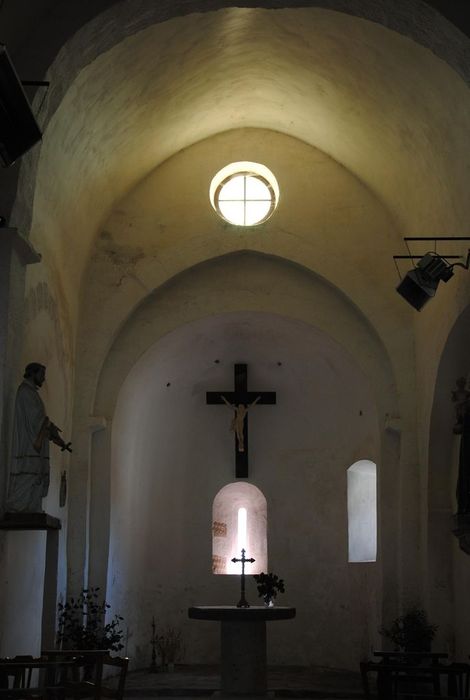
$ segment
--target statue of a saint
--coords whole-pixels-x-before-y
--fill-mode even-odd
[[[466,388],[466,379],[462,377],[457,380],[457,389],[452,392],[452,400],[455,404],[456,420],[453,430],[454,434],[460,434],[459,468],[456,495],[458,507],[458,514],[470,513],[470,392]]]
[[[454,434],[462,434],[463,423],[466,410],[470,403],[470,391],[466,388],[467,382],[466,377],[461,377],[456,380],[457,389],[451,391],[452,402],[455,404],[455,408],[456,422],[453,429]]]
[[[230,403],[222,394],[221,397],[226,405],[234,411],[234,414],[231,423],[230,430],[236,434],[238,449],[239,452],[244,452],[244,422],[249,409],[259,401],[261,397],[259,396],[250,404],[247,406],[241,403],[237,405]]]
[[[45,366],[38,363],[29,363],[25,369],[24,378],[17,391],[15,406],[9,485],[6,507],[7,512],[42,512],[41,501],[47,495],[49,484],[49,440],[59,446],[62,451],[67,450],[71,452],[71,443],[65,443],[60,436],[60,429],[47,417],[43,403],[38,391],[45,379]]]

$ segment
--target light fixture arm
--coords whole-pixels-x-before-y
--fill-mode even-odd
[[[454,263],[449,266],[453,268],[457,266],[465,269],[468,270],[470,266],[470,249],[468,249],[467,254],[466,262],[464,263]]]

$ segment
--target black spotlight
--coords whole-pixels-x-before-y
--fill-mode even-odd
[[[0,43],[0,162],[4,167],[8,167],[40,140],[42,135],[20,81],[12,64],[5,46]]]
[[[430,252],[423,256],[418,263],[416,268],[408,272],[397,287],[397,292],[411,305],[419,312],[426,302],[435,295],[438,285],[441,280],[447,282],[453,275],[453,266],[437,254]]]

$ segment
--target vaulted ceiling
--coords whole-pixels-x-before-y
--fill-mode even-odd
[[[34,104],[44,128],[43,145],[25,158],[14,220],[55,263],[61,274],[66,295],[72,307],[93,240],[117,203],[157,166],[181,150],[224,131],[242,127],[261,128],[287,134],[327,154],[361,181],[386,208],[402,235],[426,232],[430,235],[463,231],[468,219],[467,175],[470,165],[469,92],[465,77],[468,66],[461,60],[468,48],[467,38],[421,1],[394,4],[363,1],[310,3],[250,2],[247,7],[231,7],[229,2],[208,2],[198,14],[198,3],[156,3],[145,1],[69,3],[45,1],[36,5],[36,17],[25,7],[25,22],[21,27],[9,2],[3,8],[12,36],[12,53],[21,71],[48,63],[51,86],[45,98],[37,93]],[[45,27],[43,35],[26,42],[28,23]],[[33,192],[29,175],[37,169],[37,186]]]

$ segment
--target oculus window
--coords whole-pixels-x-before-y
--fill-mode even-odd
[[[252,162],[243,161],[231,163],[218,172],[212,180],[210,188],[210,200],[215,211],[226,221],[237,226],[252,226],[263,223],[272,215],[279,201],[279,187],[276,179],[272,172],[264,165]]]

